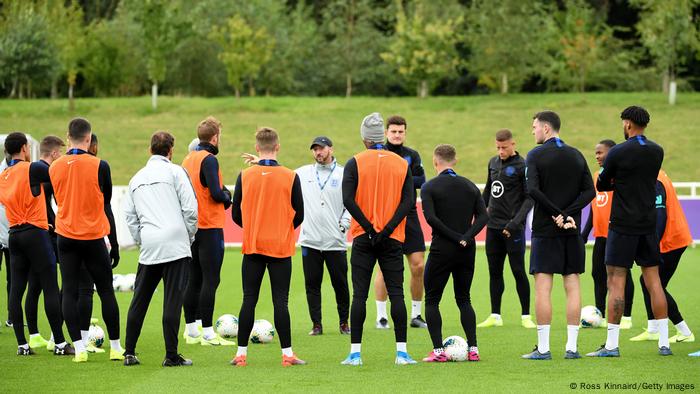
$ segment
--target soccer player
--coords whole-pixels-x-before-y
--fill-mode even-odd
[[[631,106],[621,112],[623,131],[626,141],[613,147],[608,153],[598,177],[596,185],[599,191],[615,191],[615,197],[612,202],[611,215],[605,254],[605,261],[607,268],[609,298],[608,307],[608,323],[606,343],[597,350],[586,355],[594,357],[619,357],[619,326],[625,303],[624,291],[627,273],[635,261],[641,267],[646,287],[650,294],[653,313],[658,322],[659,330],[659,354],[663,356],[671,355],[668,334],[668,321],[666,297],[659,275],[659,267],[661,259],[656,231],[656,215],[654,203],[656,196],[656,182],[664,155],[663,148],[645,137],[644,132],[649,122],[650,115],[643,107]]]
[[[656,231],[657,237],[660,241],[661,263],[659,267],[659,274],[662,286],[664,290],[668,307],[668,316],[677,329],[677,334],[668,339],[670,343],[683,342],[694,342],[695,338],[681,314],[675,300],[666,288],[677,268],[682,255],[688,246],[693,244],[692,236],[686,218],[671,181],[664,171],[660,169],[656,185],[656,198],[655,203],[657,215],[656,224]],[[644,277],[640,275],[640,281],[642,288],[648,320],[647,329],[641,334],[630,339],[631,341],[658,340],[659,332],[652,308],[650,295],[645,285]]]
[[[551,360],[549,337],[552,311],[551,302],[551,292],[554,273],[562,275],[567,299],[567,338],[565,359],[576,359],[581,357],[577,349],[577,341],[580,319],[580,288],[579,275],[585,271],[585,249],[583,241],[577,229],[580,225],[581,211],[595,195],[592,179],[584,156],[576,149],[564,143],[559,137],[561,122],[558,115],[551,111],[543,111],[536,114],[533,119],[532,128],[536,143],[541,145],[528,152],[526,163],[526,179],[528,193],[534,200],[530,265],[530,273],[534,275],[538,344],[532,352],[521,356],[526,359],[539,360]]]
[[[200,122],[197,128],[197,134],[200,141],[199,145],[184,158],[182,165],[189,175],[197,198],[198,212],[198,228],[192,248],[192,260],[184,303],[184,310],[186,326],[185,337],[187,344],[200,344],[204,346],[220,345],[231,346],[235,344],[218,336],[214,331],[212,323],[216,292],[220,282],[220,275],[224,254],[223,230],[225,223],[225,211],[231,204],[231,194],[223,185],[222,174],[216,157],[222,132],[221,123],[213,117],[208,117]],[[200,333],[197,322],[198,317],[202,319],[202,333]]]
[[[450,145],[437,145],[433,155],[433,165],[438,175],[423,185],[421,195],[423,211],[428,223],[432,228],[432,241],[425,271],[426,314],[433,350],[423,361],[430,362],[446,362],[447,358],[442,345],[442,320],[439,309],[439,304],[448,279],[452,276],[456,303],[460,311],[461,323],[466,335],[469,346],[468,361],[479,361],[476,332],[476,317],[470,301],[470,289],[474,273],[475,259],[475,237],[487,223],[488,217],[483,199],[477,186],[468,179],[456,174],[453,168],[457,161],[455,148]]]
[[[162,324],[166,350],[166,355],[162,365],[166,367],[193,365],[191,361],[178,353],[178,335],[184,295],[192,253],[190,248],[197,230],[197,201],[187,173],[180,167],[171,162],[175,140],[169,132],[159,131],[152,135],[150,151],[152,155],[145,166],[131,178],[124,206],[125,218],[131,234],[140,248],[139,261],[134,292],[127,319],[124,366],[140,364],[135,351],[136,346],[152,296],[161,280],[164,284],[164,296]]]
[[[243,300],[239,316],[238,347],[231,364],[238,367],[247,366],[247,346],[254,323],[255,309],[258,299],[261,285],[266,269],[269,275],[274,309],[274,322],[279,335],[282,352],[282,367],[307,364],[292,352],[291,335],[291,326],[288,305],[288,300],[292,268],[292,256],[295,252],[295,230],[304,221],[304,202],[299,176],[293,171],[280,165],[277,161],[280,146],[278,133],[273,129],[264,127],[257,130],[255,149],[259,156],[257,165],[247,168],[238,175],[234,192],[232,214],[233,221],[243,228],[243,260],[241,269],[243,290]]]
[[[425,328],[428,326],[421,316],[421,310],[423,295],[423,283],[425,242],[414,203],[406,218],[405,239],[402,246],[402,250],[409,263],[411,278],[410,286],[412,298],[411,316],[410,327]],[[415,189],[420,189],[426,180],[421,158],[418,152],[404,145],[406,139],[407,125],[406,121],[403,117],[396,115],[388,118],[386,124],[386,149],[395,153],[406,160],[411,170],[415,200],[416,194]],[[388,317],[386,309],[387,299],[387,289],[380,269],[375,277],[374,286],[377,310],[376,328],[389,329]]]
[[[414,203],[413,176],[406,160],[385,149],[383,120],[380,114],[375,112],[365,117],[359,130],[366,149],[349,160],[345,166],[342,185],[344,205],[353,218],[350,229],[353,239],[351,259],[353,294],[351,309],[351,351],[342,364],[357,366],[362,365],[361,348],[363,325],[366,315],[366,303],[374,267],[377,261],[382,272],[390,300],[396,341],[396,365],[416,364],[408,354],[406,345],[407,329],[407,320],[403,289],[403,266],[402,245],[405,238],[406,217]]]
[[[515,142],[511,131],[503,128],[495,134],[497,155],[488,162],[488,177],[483,193],[483,197],[489,212],[486,239],[486,253],[488,261],[490,282],[491,315],[476,327],[482,328],[503,325],[501,314],[501,301],[505,286],[503,272],[506,255],[508,257],[511,270],[514,277],[521,308],[521,325],[526,328],[536,328],[530,314],[530,285],[525,270],[525,249],[524,224],[527,216],[533,205],[533,200],[526,194],[525,169],[525,161],[515,149]]]
[[[596,196],[590,204],[590,211],[582,235],[585,244],[592,229],[595,237],[592,259],[592,274],[594,285],[594,294],[596,307],[605,318],[607,289],[607,277],[605,265],[605,250],[613,196],[614,192],[596,191]],[[620,329],[630,329],[632,325],[631,311],[634,294],[634,285],[630,273],[627,278],[625,289],[625,308],[620,324]],[[595,146],[595,157],[598,164],[601,168],[608,152],[616,143],[611,140],[602,140]],[[599,171],[593,173],[593,180],[597,179]],[[602,327],[607,327],[607,322],[603,321]]]
[[[123,360],[123,350],[120,343],[119,310],[112,284],[112,268],[116,267],[119,261],[119,250],[111,204],[112,183],[109,164],[87,153],[91,137],[91,124],[84,118],[75,118],[69,123],[68,132],[69,149],[67,154],[54,161],[49,169],[52,185],[57,206],[56,229],[63,290],[63,315],[76,352],[73,362],[87,362],[88,356],[84,339],[81,335],[80,324],[81,318],[78,305],[81,268],[84,265],[95,284],[102,306],[102,313],[110,340],[110,360]],[[104,239],[105,235],[109,237],[111,248],[109,252]]]
[[[348,324],[349,310],[349,294],[347,274],[346,233],[350,226],[350,215],[343,205],[341,186],[344,166],[338,164],[333,154],[333,145],[330,139],[320,135],[313,140],[310,148],[316,163],[301,167],[295,171],[300,179],[304,203],[306,210],[299,237],[301,247],[307,300],[311,319],[313,326],[309,335],[319,335],[323,333],[321,306],[321,288],[325,261],[335,293],[341,334],[350,334],[350,328]]]
[[[71,355],[75,353],[71,345],[66,343],[63,335],[56,270],[56,260],[49,240],[45,201],[43,193],[42,182],[49,181],[48,168],[39,163],[31,163],[28,141],[24,133],[14,132],[7,136],[4,143],[6,152],[12,157],[8,167],[0,175],[0,201],[5,206],[9,227],[9,241],[12,276],[11,291],[9,301],[10,315],[18,344],[17,355],[24,356],[34,354],[25,338],[21,301],[27,286],[28,277],[30,272],[35,275],[45,295],[45,309],[56,343],[53,355]]]

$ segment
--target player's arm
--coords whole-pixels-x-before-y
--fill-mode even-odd
[[[527,193],[527,185],[525,180],[523,176],[522,188],[523,186],[523,192],[525,197],[517,213],[506,226],[505,229],[512,233],[513,231],[518,230],[523,226],[529,212],[533,208],[534,202],[531,197]]]
[[[488,166],[487,164],[487,179],[482,195],[482,197],[484,201],[487,208],[490,200],[491,188],[492,179],[491,178],[490,165],[490,161]]]
[[[355,201],[358,179],[357,164],[355,158],[351,158],[346,164],[344,168],[342,186],[343,203],[345,207],[350,214],[364,230],[367,234],[371,235],[376,232],[371,224]]]
[[[243,227],[241,206],[242,198],[242,185],[241,174],[239,174],[236,183],[233,195],[232,207],[231,211],[232,219],[238,226]]]
[[[561,215],[565,217],[563,210],[558,207],[541,191],[539,183],[539,176],[537,168],[536,159],[530,154],[528,154],[525,173],[526,179],[526,187],[527,195],[531,197],[533,201],[539,204],[548,211],[551,215],[556,216]]]
[[[657,238],[660,242],[665,232],[666,225],[667,221],[667,209],[666,204],[667,196],[666,191],[664,186],[661,181],[656,180],[656,199],[655,204],[657,216],[656,225],[656,230]]]
[[[617,160],[617,147],[612,147],[609,151],[607,156],[599,173],[598,178],[596,184],[596,189],[599,191],[614,191],[614,179],[616,174],[617,166],[616,162]]]
[[[579,187],[580,192],[578,196],[564,211],[566,214],[564,217],[573,215],[578,212],[579,212],[595,198],[596,194],[589,168],[582,154],[580,157],[583,162],[583,172]]]
[[[425,184],[421,189],[420,196],[421,196],[423,212],[427,222],[430,225],[434,232],[438,233],[457,244],[461,240],[462,234],[449,228],[442,220],[437,217],[435,210],[435,205],[433,195],[433,191],[430,184]]]
[[[589,236],[593,226],[593,211],[592,204],[591,204],[588,217],[585,225],[582,231],[581,235],[584,241],[584,243],[586,242]]]
[[[49,167],[44,164],[38,162],[34,162],[30,164],[29,176],[30,178],[30,186],[31,192],[33,197],[37,197],[41,194],[42,184],[45,183],[50,183]]]
[[[219,166],[218,161],[214,155],[208,155],[202,162],[200,170],[205,180],[204,184],[209,190],[213,200],[220,203],[224,204],[224,208],[227,209],[231,206],[231,196],[229,191],[225,188],[220,187],[219,170]]]
[[[291,198],[291,202],[292,206],[295,211],[295,215],[293,220],[293,224],[295,229],[301,225],[303,221],[304,217],[304,204],[301,183],[298,175],[295,173],[294,181],[292,189]]]
[[[181,168],[174,168],[175,176],[175,186],[177,195],[180,202],[182,216],[190,239],[190,243],[194,243],[194,238],[197,231],[198,211],[198,205],[192,184],[185,170]]]
[[[409,166],[407,169],[402,189],[400,202],[392,217],[381,232],[388,237],[408,214],[415,205],[414,193],[411,170]]]
[[[133,191],[131,185],[129,185],[128,192],[125,197],[123,204],[123,210],[126,223],[130,233],[136,244],[137,245],[141,245],[141,241],[140,232],[141,226],[135,206],[132,195]]]
[[[98,171],[98,180],[100,188],[103,194],[104,206],[104,210],[110,226],[110,230],[108,237],[111,246],[110,255],[112,262],[112,268],[115,268],[118,264],[120,259],[115,220],[114,217],[111,206],[112,190],[111,170],[107,162],[101,159]]]
[[[413,186],[414,189],[420,189],[425,182],[426,182],[426,178],[420,155],[416,152],[412,161],[411,172],[412,172]]]
[[[473,209],[474,215],[473,223],[467,231],[462,237],[462,240],[466,241],[468,244],[472,243],[477,234],[484,228],[488,221],[488,216],[485,204],[483,199],[479,193],[478,188],[475,188],[475,194],[476,198],[475,200]]]

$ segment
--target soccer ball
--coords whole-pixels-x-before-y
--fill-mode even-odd
[[[99,348],[104,344],[104,337],[105,337],[103,329],[99,325],[94,324],[89,327],[88,336],[88,344],[92,345]]]
[[[114,291],[119,291],[121,286],[122,278],[123,276],[120,274],[114,274],[113,277],[113,287]]]
[[[589,305],[582,308],[581,313],[581,319],[580,321],[583,328],[592,328],[601,326],[603,319],[602,314],[599,309],[591,305]]]
[[[274,338],[275,331],[273,325],[269,321],[262,319],[258,320],[255,320],[253,328],[252,328],[250,340],[254,343],[267,343],[271,342]]]
[[[443,341],[443,347],[448,360],[453,361],[463,361],[467,360],[468,354],[468,345],[466,340],[459,336],[450,336]]]
[[[122,290],[125,291],[133,291],[135,287],[136,274],[134,273],[130,273],[126,275],[126,290]]]
[[[229,314],[225,314],[219,317],[215,323],[215,328],[218,335],[224,338],[233,338],[237,336],[238,332],[238,319],[236,316]]]

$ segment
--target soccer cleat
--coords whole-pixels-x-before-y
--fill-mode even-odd
[[[190,336],[188,331],[186,327],[183,333],[183,339],[187,339],[188,337],[192,338],[194,338]],[[200,335],[203,333],[203,330],[200,325],[200,327],[198,327],[198,331]],[[199,343],[198,341],[197,343]]]
[[[228,340],[223,338],[223,337],[217,335],[217,338],[221,346],[234,346],[236,343],[233,341]]]
[[[445,362],[449,361],[444,351],[442,351],[438,354],[436,354],[434,350],[428,355],[428,356],[422,359],[423,362]]]
[[[33,355],[36,353],[30,348],[32,347],[26,347],[26,348],[22,346],[18,346],[17,355],[20,356],[28,356]]]
[[[90,324],[93,325],[94,325],[98,323],[99,323],[99,322],[98,318],[96,318],[92,317],[90,320]]]
[[[124,366],[129,366],[138,365],[141,363],[135,355],[125,355],[125,357],[123,363]]]
[[[528,317],[522,317],[521,319],[521,323],[522,327],[529,329],[533,329],[537,327],[530,316],[526,316]]]
[[[698,352],[695,352],[688,354],[688,356],[693,357],[700,357],[700,351],[696,351]]]
[[[607,328],[608,324],[606,319],[603,319],[600,324],[599,328]]]
[[[86,351],[89,353],[97,354],[98,353],[103,353],[107,352],[103,349],[97,347],[92,344],[88,344],[86,347]]]
[[[406,365],[417,364],[417,362],[411,358],[409,354],[406,352],[401,351],[397,351],[396,354],[395,364],[398,365]]]
[[[185,339],[186,344],[190,345],[191,344],[201,344],[201,339],[202,341],[203,336],[204,335],[200,334],[196,337],[193,337],[185,333],[184,337]]]
[[[52,352],[54,351],[55,347],[55,342],[52,340],[48,340],[47,343],[46,347],[47,351]]]
[[[361,366],[363,365],[360,352],[355,352],[349,354],[346,359],[341,362],[341,365],[357,366]]]
[[[390,327],[388,320],[385,318],[383,317],[376,321],[376,328],[379,329],[389,329]]]
[[[110,349],[110,360],[115,361],[120,361],[124,360],[124,350],[120,350]]]
[[[695,338],[693,333],[692,332],[690,336],[686,336],[682,335],[680,332],[675,335],[670,338],[669,337],[669,342],[672,343],[682,343],[680,342],[687,343],[694,342]]]
[[[192,366],[193,364],[192,360],[188,359],[186,359],[179,354],[174,358],[172,359],[166,357],[163,362],[162,365],[164,367],[171,367],[188,366]]]
[[[29,347],[32,348],[36,348],[45,347],[48,345],[48,341],[45,339],[40,335],[35,335],[37,336],[30,336],[29,343]]]
[[[229,341],[217,335],[213,338],[211,339],[207,339],[203,336],[201,336],[200,343],[203,346],[233,346],[236,344],[232,341]]]
[[[245,355],[240,355],[231,360],[230,364],[233,366],[239,367],[243,367],[247,366],[247,356]]]
[[[631,329],[633,327],[632,320],[631,316],[624,316],[621,318],[620,325],[620,329],[623,330]]]
[[[552,360],[551,351],[549,351],[542,353],[539,350],[537,346],[536,345],[532,352],[521,356],[521,358],[525,359],[534,360]]]
[[[630,338],[630,341],[635,341],[633,342],[642,341],[658,341],[659,339],[659,333],[650,333],[647,329],[640,334],[634,337]]]
[[[411,319],[410,326],[414,328],[427,328],[427,324],[421,316],[422,315],[419,315],[414,318]]]
[[[580,353],[577,351],[573,351],[567,350],[565,354],[565,359],[580,359],[581,357]]]
[[[13,325],[12,321],[8,319],[8,320],[5,321],[5,326],[8,327],[13,327]]]
[[[471,362],[475,362],[480,361],[480,357],[478,352],[476,351],[469,351],[467,360]]]
[[[299,359],[296,355],[297,354],[294,354],[290,357],[283,355],[282,356],[282,360],[281,364],[283,367],[287,367],[297,365],[306,365],[307,363],[303,360]]]
[[[72,361],[76,363],[80,363],[87,362],[88,360],[88,353],[85,351],[81,352],[77,352],[72,360]]]
[[[669,356],[674,354],[672,352],[670,348],[671,347],[661,346],[658,351],[659,355],[664,356]]]
[[[598,350],[586,354],[587,357],[620,357],[619,348],[620,347],[617,347],[613,349],[609,349],[605,348],[605,345],[601,345],[601,346]]]
[[[351,334],[351,330],[350,327],[347,322],[340,324],[340,333],[343,335],[349,335]]]
[[[503,326],[503,322],[501,318],[499,316],[498,318],[492,315],[490,315],[486,320],[481,323],[477,324],[477,328],[498,327],[499,327]]]
[[[75,351],[71,344],[66,343],[63,347],[55,346],[53,352],[54,356],[62,356],[75,355]]]
[[[309,333],[310,336],[318,336],[323,334],[323,332],[322,325],[317,323],[314,323],[312,329]]]

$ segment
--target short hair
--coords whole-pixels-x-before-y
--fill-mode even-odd
[[[388,129],[390,125],[402,125],[406,127],[404,128],[407,128],[407,124],[406,119],[398,115],[394,115],[390,117],[389,117],[386,122],[386,128]]]
[[[212,138],[220,133],[222,124],[222,123],[211,115],[200,122],[197,128],[197,135],[200,141],[205,142],[209,142]]]
[[[647,110],[642,107],[638,106],[630,106],[623,110],[620,116],[622,120],[628,120],[638,126],[642,128],[646,128],[650,120],[650,115]]]
[[[90,146],[92,147],[98,145],[99,142],[98,139],[97,135],[94,133],[91,134]]]
[[[68,131],[69,138],[74,141],[78,141],[84,139],[91,131],[91,125],[86,119],[78,117],[71,120],[69,124]]]
[[[22,147],[27,144],[28,144],[28,140],[25,134],[20,132],[11,132],[5,139],[4,144],[5,152],[9,155],[13,155],[21,152]]]
[[[44,156],[52,153],[53,151],[65,146],[65,143],[58,137],[53,135],[49,135],[42,140],[40,144],[40,155]]]
[[[604,139],[599,142],[599,144],[606,146],[606,147],[611,148],[617,144],[612,140],[608,139]]]
[[[513,137],[512,132],[508,129],[502,129],[498,131],[497,130],[495,137],[497,142],[503,142],[511,140]]]
[[[151,138],[150,150],[153,155],[167,156],[170,151],[174,147],[175,139],[173,135],[166,131],[156,131]]]
[[[267,127],[261,127],[256,131],[255,135],[256,139],[256,143],[261,151],[270,152],[274,150],[275,146],[279,144],[279,138],[278,133],[274,129]]]
[[[436,146],[433,153],[435,157],[436,157],[443,162],[448,163],[453,163],[456,159],[456,150],[454,146],[447,144],[441,144]]]
[[[561,123],[560,118],[557,113],[552,111],[546,110],[536,113],[533,118],[541,122],[548,123],[552,129],[556,132],[560,131]]]

